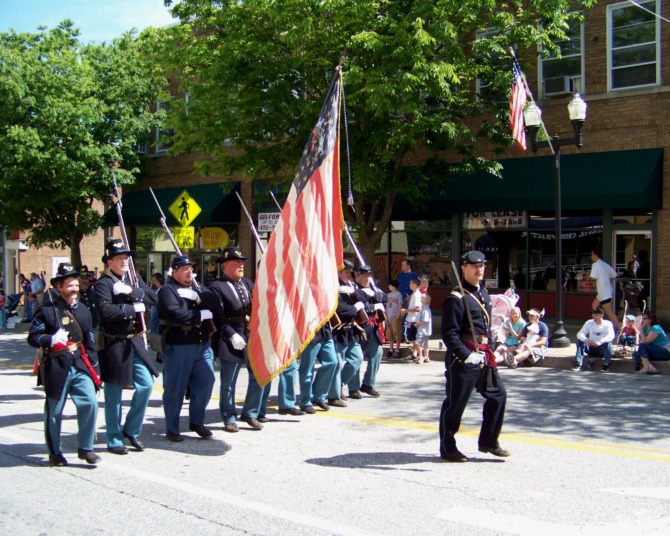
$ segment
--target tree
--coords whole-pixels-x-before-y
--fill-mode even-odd
[[[38,33],[0,33],[0,199],[0,225],[12,230],[31,232],[28,241],[35,246],[70,247],[72,264],[81,265],[80,241],[86,236],[94,234],[102,225],[101,215],[93,208],[94,200],[104,200],[111,191],[111,164],[116,163],[118,184],[131,184],[138,169],[137,146],[157,121],[150,107],[156,102],[158,89],[164,86],[164,81],[143,58],[138,41],[129,33],[109,44],[83,45],[77,40],[78,32],[67,19],[49,32],[42,27]]]
[[[567,23],[581,15],[569,10],[592,5],[594,1],[571,2],[564,0],[497,2],[493,0],[216,0],[182,0],[171,9],[183,24],[167,30],[161,56],[180,80],[182,90],[189,93],[188,106],[175,107],[170,122],[174,129],[173,152],[200,152],[207,156],[198,163],[201,173],[241,171],[253,178],[269,177],[290,179],[342,53],[349,147],[341,146],[343,183],[347,177],[346,156],[350,155],[355,201],[346,211],[348,220],[355,224],[361,249],[369,259],[390,221],[395,196],[420,204],[429,176],[406,178],[403,168],[418,148],[429,155],[427,168],[433,171],[431,180],[446,181],[450,175],[485,168],[498,173],[496,163],[476,156],[474,147],[483,140],[498,155],[510,144],[506,99],[511,80],[510,45],[523,49],[542,45],[545,54],[557,51],[554,40],[566,38]],[[476,98],[476,79],[484,76],[490,89],[486,98]],[[476,30],[495,29],[486,39],[475,39]]]

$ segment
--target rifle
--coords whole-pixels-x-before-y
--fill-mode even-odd
[[[177,244],[166,222],[166,218],[152,188],[148,188],[160,213],[160,216],[159,220],[175,251],[178,256],[182,256],[181,250]],[[217,331],[212,319],[208,319],[204,321],[204,325],[210,337]],[[192,280],[192,286],[196,292],[201,292],[201,288],[195,277]]]
[[[249,223],[251,231],[262,254],[266,253],[265,252],[265,248],[262,243],[259,235],[253,223],[253,220],[250,214],[238,192],[236,191],[236,195],[245,214]]]
[[[122,239],[124,246],[129,251],[130,247],[124,222],[122,214],[122,204],[113,168],[111,172],[113,180],[114,192],[113,192],[116,199],[115,206],[117,214],[118,222],[121,232]],[[129,267],[129,275],[132,286],[136,288],[140,288],[138,279],[132,255],[128,255]],[[136,334],[142,334],[145,347],[147,346],[146,336],[144,335],[146,332],[146,321],[143,313],[136,313],[136,318],[139,329]]]

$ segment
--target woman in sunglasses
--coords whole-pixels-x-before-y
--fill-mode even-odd
[[[632,355],[636,363],[636,370],[640,374],[658,374],[659,370],[652,365],[651,361],[670,361],[670,341],[665,332],[659,323],[655,314],[648,311],[642,315],[642,328],[640,334],[640,343],[637,351]]]

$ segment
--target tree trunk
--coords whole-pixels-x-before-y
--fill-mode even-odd
[[[70,238],[70,248],[71,252],[70,259],[71,263],[75,269],[79,268],[82,264],[80,244],[83,237],[76,235],[73,233]]]

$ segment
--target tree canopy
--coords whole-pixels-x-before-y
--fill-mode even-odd
[[[418,203],[426,190],[416,177],[409,180],[402,169],[417,151],[439,172],[434,176],[447,181],[450,173],[471,171],[483,167],[496,171],[496,163],[477,157],[476,145],[483,140],[495,151],[503,151],[510,143],[506,101],[511,79],[510,46],[556,52],[555,40],[565,39],[568,23],[581,15],[572,10],[593,5],[594,1],[538,0],[286,0],[182,0],[171,8],[183,23],[167,30],[161,56],[189,96],[188,103],[173,107],[174,152],[203,152],[200,172],[243,172],[251,178],[290,178],[318,114],[334,68],[342,56],[349,147],[342,146],[342,176],[345,183],[349,155],[356,201],[355,214],[348,208],[348,219],[356,225],[363,251],[371,252],[390,222],[392,204],[397,194]],[[492,91],[480,99],[476,94],[476,78],[483,77]],[[475,39],[477,30],[490,30],[485,39]]]
[[[70,247],[73,264],[81,264],[79,243],[85,236],[94,234],[102,225],[101,215],[93,206],[95,200],[104,200],[111,191],[111,166],[116,164],[118,184],[131,184],[138,170],[137,142],[145,139],[156,120],[151,110],[159,89],[166,83],[143,58],[137,39],[130,32],[109,44],[82,45],[72,22],[67,20],[50,30],[41,27],[37,33],[0,33],[0,199],[0,225],[10,230],[30,231],[29,242],[35,246]]]

